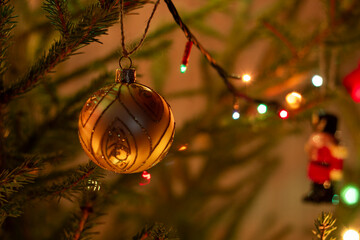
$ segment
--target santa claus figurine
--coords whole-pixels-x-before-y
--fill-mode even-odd
[[[326,202],[332,202],[334,194],[334,182],[338,181],[342,179],[343,159],[345,158],[346,152],[345,148],[339,145],[338,141],[335,137],[335,133],[337,129],[337,117],[328,113],[322,113],[313,116],[312,124],[314,129],[314,133],[310,137],[305,147],[309,157],[308,170],[308,176],[312,182],[312,188],[308,194],[304,197],[304,201],[317,203]]]

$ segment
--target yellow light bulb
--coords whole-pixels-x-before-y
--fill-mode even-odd
[[[251,80],[251,76],[248,74],[244,74],[242,77],[243,82],[249,82]]]
[[[359,233],[357,231],[350,229],[346,231],[343,235],[343,240],[359,240]]]
[[[302,95],[297,92],[292,92],[288,94],[287,93],[285,100],[286,98],[286,101],[290,108],[296,109],[296,108],[300,107],[300,106],[302,99]]]

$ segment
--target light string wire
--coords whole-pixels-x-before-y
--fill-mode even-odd
[[[147,22],[146,27],[144,31],[143,35],[138,44],[130,51],[127,50],[125,44],[125,40],[124,25],[123,21],[124,15],[124,0],[120,0],[120,18],[121,38],[122,54],[123,56],[121,57],[129,58],[129,56],[139,49],[143,43],[145,39],[150,26],[150,23],[160,2],[160,0],[158,0],[155,2],[153,10]],[[120,58],[119,62],[121,60]]]
[[[228,89],[235,97],[242,98],[248,101],[258,103],[263,103],[268,101],[264,101],[257,99],[255,99],[237,90],[235,86],[229,81],[229,78],[238,79],[242,79],[242,77],[238,75],[232,74],[228,74],[216,61],[210,54],[202,45],[191,32],[182,20],[176,8],[171,0],[163,0],[166,4],[176,23],[177,23],[184,33],[186,38],[194,44],[200,51],[205,57],[210,64],[218,73],[223,80]]]

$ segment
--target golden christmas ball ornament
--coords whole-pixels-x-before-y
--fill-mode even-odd
[[[136,74],[135,69],[130,68],[128,69],[117,69],[116,74],[115,83],[99,90],[92,95],[87,101],[81,111],[78,124],[79,128],[79,136],[82,147],[91,160],[101,167],[105,169],[119,173],[132,173],[141,172],[150,168],[160,162],[166,155],[172,143],[175,129],[175,124],[173,115],[169,105],[158,93],[146,86],[135,82]]]

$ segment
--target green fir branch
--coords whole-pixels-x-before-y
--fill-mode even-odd
[[[47,17],[50,19],[51,24],[55,26],[56,30],[58,30],[65,39],[68,38],[72,27],[72,22],[71,24],[69,12],[67,5],[67,0],[46,0],[44,3],[43,9],[47,11],[48,13]]]
[[[45,191],[52,196],[62,197],[66,198],[70,200],[74,193],[82,191],[87,187],[89,178],[96,179],[100,178],[101,174],[100,171],[96,171],[98,168],[91,162],[90,162],[84,166],[80,165],[77,171],[69,176],[66,180],[61,183],[56,183],[52,185],[48,191]]]
[[[76,230],[74,234],[72,239],[75,240],[79,240],[85,229],[85,226],[88,222],[90,216],[93,212],[93,207],[91,202],[88,202],[85,204],[86,205],[81,207],[81,211],[80,218],[77,229]],[[66,239],[70,239],[68,235]]]
[[[336,238],[331,236],[331,235],[337,228],[335,224],[336,220],[333,216],[332,213],[328,213],[322,212],[320,216],[316,219],[314,223],[315,227],[315,230],[312,231],[313,233],[316,237],[316,239],[323,240],[336,240]]]
[[[18,200],[17,195],[22,193],[19,191],[27,185],[34,182],[34,181],[37,176],[38,171],[40,168],[41,159],[40,161],[37,157],[33,157],[28,159],[19,166],[10,171],[8,170],[3,170],[0,174],[0,226],[4,222],[7,217],[17,217],[21,215],[24,202],[25,202],[23,197],[21,202]]]
[[[8,49],[10,45],[11,33],[14,27],[15,27],[15,23],[14,8],[13,6],[9,4],[10,0],[0,0],[0,90],[2,90],[3,86],[3,82],[2,78],[8,66],[7,65],[6,57]]]
[[[0,174],[0,206],[10,201],[11,196],[22,188],[27,184],[32,183],[36,177],[36,173],[39,168],[39,161],[33,158],[27,160],[22,164],[18,167],[10,171],[8,170],[3,170]]]
[[[274,22],[272,22],[266,19],[264,19],[263,22],[264,27],[265,27],[270,31],[289,49],[292,54],[293,57],[297,57],[298,55],[298,51],[296,47],[292,38],[288,32],[283,28],[285,27],[280,28],[280,25]]]
[[[37,179],[36,184],[31,188],[27,189],[23,192],[27,195],[27,197],[23,197],[18,201],[24,201],[29,200],[35,198],[39,198],[39,199],[48,197],[53,198],[64,198],[72,201],[75,194],[83,191],[89,188],[89,179],[93,180],[97,180],[104,177],[103,171],[91,162],[90,162],[85,165],[80,165],[77,169],[71,170],[66,170],[67,174],[58,174],[57,176],[53,176],[51,172],[48,176],[42,176]]]
[[[160,223],[156,223],[150,226],[146,226],[136,235],[131,239],[136,240],[171,240],[180,239],[177,235],[175,230],[172,228],[166,227],[164,224]]]
[[[101,216],[105,215],[103,211],[107,207],[104,204],[103,199],[97,191],[88,190],[84,190],[82,195],[82,199],[80,201],[80,211],[77,209],[75,213],[71,216],[67,223],[63,233],[63,239],[70,239],[74,240],[87,239],[92,239],[92,236],[99,233],[92,231],[93,227],[99,225],[97,221]]]
[[[54,68],[60,63],[66,60],[71,56],[77,53],[78,50],[93,42],[101,43],[98,38],[99,36],[107,34],[108,28],[118,21],[118,1],[112,1],[108,0],[105,8],[101,8],[99,4],[92,5],[85,10],[84,14],[80,17],[80,21],[72,27],[67,38],[61,37],[53,43],[47,54],[44,54],[29,70],[24,76],[17,80],[17,82],[5,90],[0,92],[0,101],[7,102],[16,97],[29,91],[37,85],[44,77],[53,72]],[[142,4],[146,1],[142,1],[138,4]]]

